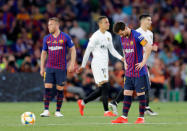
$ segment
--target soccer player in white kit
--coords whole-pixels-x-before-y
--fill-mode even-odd
[[[152,21],[151,20],[151,16],[147,14],[144,14],[139,17],[140,22],[140,26],[136,31],[142,34],[144,37],[148,42],[148,43],[152,45],[152,49],[153,51],[157,51],[158,49],[159,48],[155,45],[153,45],[153,34],[149,29],[151,25]],[[152,116],[157,115],[158,115],[158,113],[153,111],[153,109],[152,111],[149,105],[149,91],[148,89],[145,93],[146,99],[146,103],[145,114],[152,115]],[[147,66],[149,66],[148,63]],[[149,72],[148,73],[149,75]]]
[[[151,25],[152,21],[151,20],[151,16],[147,14],[144,14],[139,17],[140,22],[140,26],[136,31],[142,34],[144,38],[148,41],[148,43],[152,45],[152,51],[157,51],[158,49],[159,48],[155,45],[153,45],[153,34],[149,29]],[[123,89],[122,89],[117,96],[113,101],[109,103],[109,105],[112,109],[114,113],[115,114],[117,115],[118,114],[117,109],[117,105],[121,100],[123,97]],[[149,92],[148,89],[145,93],[146,99],[146,103],[145,114],[152,115],[158,115],[158,113],[154,112],[149,106]],[[147,66],[149,66],[148,64]]]
[[[99,97],[100,96],[102,96],[102,100],[104,109],[104,116],[117,116],[110,111],[109,112],[108,105],[108,100],[109,86],[108,79],[109,81],[108,70],[108,64],[109,60],[108,51],[109,50],[112,55],[122,61],[124,61],[124,58],[115,50],[113,45],[112,38],[111,34],[106,30],[108,30],[110,25],[109,22],[108,18],[105,16],[100,16],[98,19],[98,21],[99,29],[93,34],[89,40],[89,42],[84,55],[81,67],[78,69],[77,73],[78,73],[82,72],[86,65],[86,64],[91,52],[93,54],[93,58],[91,63],[91,67],[95,81],[98,87],[95,91],[82,100],[78,100],[79,110],[81,115],[83,116],[84,114],[84,108],[85,104]]]

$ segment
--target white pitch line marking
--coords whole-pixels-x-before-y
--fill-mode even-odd
[[[120,123],[115,124],[111,123],[76,123],[72,124],[74,123],[68,124],[69,123],[66,123],[62,124],[48,124],[46,125],[52,126],[61,125],[65,126],[69,126],[70,125],[71,126],[76,125],[74,126],[79,125],[137,125],[137,124],[131,123],[120,124]],[[186,125],[187,123],[187,122],[175,122],[177,123],[172,122],[174,123],[147,123],[139,124],[140,125]]]

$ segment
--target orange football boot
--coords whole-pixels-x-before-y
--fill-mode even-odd
[[[112,120],[111,123],[128,123],[128,119],[126,118],[124,118],[122,116],[118,117],[116,120]]]
[[[144,118],[140,117],[139,116],[135,122],[135,124],[139,124],[144,123]]]
[[[112,117],[117,115],[110,111],[106,112],[105,111],[104,116]]]
[[[77,103],[79,107],[79,111],[82,117],[84,114],[84,105],[82,105],[82,100],[78,100]]]

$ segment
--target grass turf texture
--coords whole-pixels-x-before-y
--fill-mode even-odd
[[[138,115],[138,103],[134,102],[133,103],[130,110],[128,119],[130,124],[111,124],[110,120],[113,120],[118,117],[113,117],[111,118],[103,116],[103,110],[102,103],[98,102],[92,102],[87,104],[85,109],[85,113],[83,117],[79,115],[78,107],[77,103],[73,102],[66,103],[68,102],[63,103],[62,111],[64,117],[58,118],[54,117],[55,107],[56,109],[56,103],[50,103],[50,110],[51,116],[43,118],[38,115],[43,111],[43,102],[31,102],[25,103],[21,102],[19,103],[0,103],[0,131],[54,131],[58,130],[65,131],[121,131],[119,130],[128,131],[187,131],[187,103],[182,102],[180,103],[151,103],[152,108],[160,114],[157,116],[146,116],[145,119],[146,123],[141,125],[133,124],[136,119]],[[20,119],[21,114],[26,111],[30,111],[35,113],[36,117],[36,123],[33,125],[22,125]],[[122,102],[118,107],[119,112],[121,115],[122,106]]]

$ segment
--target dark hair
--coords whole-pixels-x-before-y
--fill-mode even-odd
[[[126,23],[120,22],[116,22],[113,27],[113,32],[117,34],[120,30],[124,30],[126,25],[124,24]]]
[[[98,25],[99,24],[101,20],[107,18],[106,16],[99,16],[98,20],[97,21]]]
[[[53,18],[49,18],[49,21],[53,20],[54,21],[55,21],[60,24],[60,19],[56,17],[51,17]]]
[[[142,14],[141,16],[140,14],[139,20],[141,20],[148,17],[152,17],[148,14]]]

